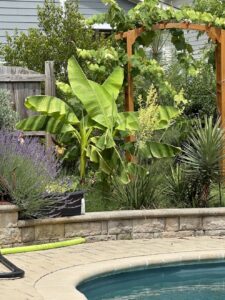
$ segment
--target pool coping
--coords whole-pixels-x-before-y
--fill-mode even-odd
[[[120,258],[112,260],[83,264],[79,266],[73,266],[59,270],[53,273],[47,274],[35,283],[35,287],[45,300],[56,300],[60,299],[81,300],[87,300],[87,298],[76,289],[79,284],[88,279],[108,273],[116,272],[130,269],[131,268],[147,267],[151,266],[190,262],[195,261],[219,260],[225,258],[225,249],[216,249],[214,250],[208,250],[188,251],[176,252],[168,254],[164,253],[129,257]]]

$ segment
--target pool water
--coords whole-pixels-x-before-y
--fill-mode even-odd
[[[78,290],[82,292],[90,300],[175,300],[225,300],[225,261],[217,261],[215,262],[201,263],[182,265],[164,266],[145,269],[135,269],[116,274],[105,275],[85,282],[78,287]]]

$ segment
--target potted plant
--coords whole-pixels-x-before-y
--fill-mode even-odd
[[[84,191],[75,191],[75,192],[53,193],[49,193],[45,195],[45,199],[49,201],[51,203],[48,207],[41,211],[42,215],[50,217],[60,217],[73,216],[78,215],[85,214],[85,204]]]
[[[73,216],[78,215],[85,214],[85,202],[84,191],[80,190],[76,191],[77,187],[78,187],[78,183],[75,178],[68,177],[64,177],[64,180],[60,179],[55,181],[55,183],[47,187],[47,190],[44,196],[44,198],[51,204],[41,212],[44,216],[53,217],[60,217]]]

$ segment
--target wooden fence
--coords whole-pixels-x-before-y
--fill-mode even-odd
[[[45,95],[55,96],[55,86],[54,67],[54,63],[51,61],[45,61],[45,74],[41,74],[21,67],[3,66],[0,66],[0,89],[4,89],[10,92],[11,98],[14,108],[17,112],[20,119],[22,119],[33,114],[32,112],[27,110],[24,105],[25,100],[28,96],[35,95],[40,95],[42,88],[42,84],[45,83]],[[47,146],[51,146],[51,138],[43,132],[30,132],[26,135],[37,135],[42,136],[46,135]]]

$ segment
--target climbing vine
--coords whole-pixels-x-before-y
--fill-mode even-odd
[[[178,10],[171,7],[165,9],[161,7],[158,0],[146,0],[138,4],[132,9],[127,13],[121,8],[115,0],[103,0],[102,2],[106,4],[109,8],[106,14],[94,16],[89,22],[89,23],[107,22],[115,29],[119,31],[125,31],[133,29],[142,26],[148,31],[151,31],[154,24],[161,22],[187,22],[200,24],[204,24],[225,29],[225,18],[208,12],[198,11],[189,6],[186,6]]]
[[[160,95],[167,96],[174,99],[184,101],[182,90],[178,91],[166,80],[166,76],[163,68],[157,60],[149,57],[142,47],[149,47],[158,33],[152,27],[157,23],[180,22],[203,24],[225,29],[225,19],[221,13],[212,14],[213,8],[206,11],[202,9],[206,2],[212,0],[195,0],[194,7],[186,6],[178,10],[171,7],[166,8],[162,8],[158,0],[145,0],[141,2],[128,12],[124,11],[118,4],[116,0],[102,0],[108,7],[108,12],[104,14],[95,16],[88,20],[88,24],[101,23],[106,23],[110,24],[115,33],[127,31],[144,26],[145,30],[136,41],[133,48],[133,56],[131,57],[133,78],[140,76],[156,86]],[[186,70],[188,75],[195,76],[198,74],[198,63],[193,56],[193,47],[185,40],[185,36],[183,30],[174,29],[170,29],[171,42],[175,47],[177,60]],[[97,60],[97,53],[91,57],[96,60],[95,69],[103,72],[106,68],[102,67],[107,56],[107,49],[103,49],[101,53],[101,60]],[[126,54],[118,56],[114,56],[113,64],[125,65],[127,61]],[[125,49],[125,41],[119,41],[115,49]],[[140,79],[137,84],[142,84]]]

